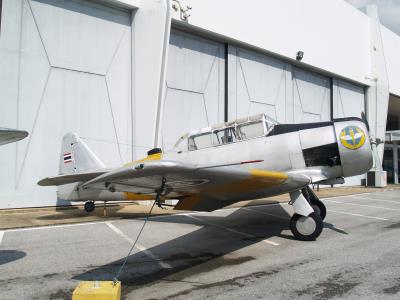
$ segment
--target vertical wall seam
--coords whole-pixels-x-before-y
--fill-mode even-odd
[[[28,5],[30,11],[32,15],[34,23],[38,33],[40,39],[45,53],[46,55],[47,60],[50,66],[53,66],[50,60],[45,44],[40,30],[33,10],[31,5],[30,0],[25,0]]]
[[[110,94],[106,76],[104,76],[105,86],[106,84],[107,98],[110,107],[110,111],[112,119],[115,136],[117,144],[119,154],[120,158],[120,162],[122,165],[123,161],[120,146],[118,136],[115,120],[113,111],[112,106]]]
[[[26,159],[28,155],[30,148],[30,146],[34,136],[36,126],[39,116],[43,103],[45,94],[47,90],[48,80],[49,82],[50,75],[52,72],[52,68],[49,68],[49,69],[45,83],[40,100],[37,112],[36,113],[34,121],[31,132],[30,133],[28,142],[26,147],[26,151],[22,162],[15,187],[15,189],[17,189],[19,185],[25,165]]]
[[[229,44],[227,43],[225,43],[225,47],[224,60],[225,58],[224,65],[224,112],[224,121],[227,122],[229,118],[228,115],[229,95],[229,81],[228,83],[229,77]]]
[[[116,56],[120,48],[120,44],[121,45],[127,31],[127,28],[124,28],[124,32],[122,33],[121,37],[113,54],[110,62],[108,66],[104,75],[107,76],[108,73],[111,67],[112,66]]]
[[[333,77],[330,77],[329,81],[330,85],[330,118],[332,122],[334,118],[334,112],[333,95],[333,89],[334,85],[333,81]]]
[[[21,75],[21,70],[22,50],[22,46],[23,26],[24,22],[23,21],[24,16],[23,13],[24,9],[25,1],[21,1],[20,18],[20,23],[19,42],[18,49],[19,47],[18,56],[18,68],[17,72],[18,76],[17,83],[17,87],[16,108],[16,128],[19,129],[19,124],[20,118],[19,114],[20,106],[20,97]],[[18,162],[19,144],[15,142],[15,151],[14,170],[15,174],[14,175],[14,182],[15,186],[17,186],[18,176]]]
[[[135,36],[134,24],[135,16],[137,9],[131,11],[131,26],[130,33],[131,37],[130,46],[130,56],[131,60],[130,77],[130,87],[131,91],[130,95],[131,111],[130,110],[131,116],[130,115],[131,125],[131,144],[132,148],[131,153],[131,160],[133,161],[136,157],[136,128],[135,130],[136,117],[135,113],[136,111],[136,107],[135,84],[135,78],[134,74],[135,62],[135,58],[133,48],[134,50]]]

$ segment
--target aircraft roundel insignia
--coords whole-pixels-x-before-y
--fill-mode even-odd
[[[343,128],[341,132],[339,137],[342,144],[346,148],[354,150],[360,148],[365,142],[366,137],[364,131],[360,128],[356,126],[351,125],[344,128]]]

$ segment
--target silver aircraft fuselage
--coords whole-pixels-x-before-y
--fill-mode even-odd
[[[343,182],[343,178],[366,173],[371,167],[373,162],[370,141],[366,125],[359,118],[345,118],[327,122],[295,124],[274,124],[270,126],[265,125],[259,136],[232,141],[225,138],[226,143],[212,141],[207,147],[195,148],[190,146],[190,139],[207,134],[213,135],[217,132],[229,128],[239,128],[244,124],[252,124],[257,121],[267,123],[264,117],[259,120],[237,121],[211,127],[187,134],[181,138],[172,150],[163,153],[151,154],[145,159],[129,163],[122,167],[114,169],[98,169],[90,178],[106,173],[128,173],[143,161],[150,168],[153,161],[157,161],[157,165],[169,167],[172,162],[183,164],[198,171],[190,171],[190,174],[170,174],[168,184],[172,187],[164,194],[165,198],[175,199],[200,193],[204,196],[204,188],[208,195],[222,202],[233,202],[277,195],[301,189],[311,183],[329,184]],[[153,179],[147,178],[130,179],[128,175],[108,188],[100,185],[84,188],[85,183],[58,183],[58,199],[77,201],[150,200],[154,195]],[[240,183],[241,187],[229,185],[229,182],[239,182],[235,174],[239,172],[248,174],[259,172],[276,172],[282,174],[290,178],[281,184],[260,184],[256,186],[251,182]],[[60,174],[79,171],[79,155],[75,154],[73,164],[77,164],[75,171],[62,171],[63,166],[67,166],[61,157],[60,164]],[[82,182],[89,179],[86,174],[72,176]],[[41,183],[41,185],[53,185],[51,181]],[[154,174],[162,175],[162,171]],[[205,174],[206,169],[211,172]],[[62,152],[68,153],[69,149]]]

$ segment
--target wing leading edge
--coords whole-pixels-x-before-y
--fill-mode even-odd
[[[185,164],[180,162],[160,160],[161,161],[149,161],[130,166],[126,166],[100,175],[81,184],[81,189],[107,189],[112,191],[134,193],[140,195],[155,195],[157,190],[160,186],[163,178],[166,178],[166,191],[163,198],[180,199],[175,209],[204,211],[211,211],[239,201],[270,196],[305,186],[310,183],[310,178],[300,174],[291,174],[283,172],[271,171],[256,169],[245,169],[237,167],[212,167],[208,166],[204,168],[194,165]]]
[[[157,161],[146,161],[112,170],[100,170],[63,175],[46,178],[38,182],[39,185],[46,186],[61,185],[76,182],[81,182],[78,186],[78,190],[107,190],[113,192],[121,192],[135,195],[135,199],[142,197],[146,199],[156,194],[164,177],[166,181],[163,199],[180,199],[175,209],[202,211],[211,211],[231,204],[240,201],[272,196],[301,188],[310,183],[310,177],[297,173],[289,173],[256,169],[247,169],[237,166],[211,166],[201,167],[174,161],[159,160]]]

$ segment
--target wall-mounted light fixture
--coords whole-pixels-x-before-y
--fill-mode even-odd
[[[190,15],[188,12],[193,8],[187,5],[186,4],[186,8],[181,4],[179,0],[172,0],[172,7],[177,13],[179,10],[180,15],[180,19],[183,21],[187,22]]]
[[[304,53],[303,51],[298,51],[296,54],[296,59],[297,61],[301,61],[303,59]]]

